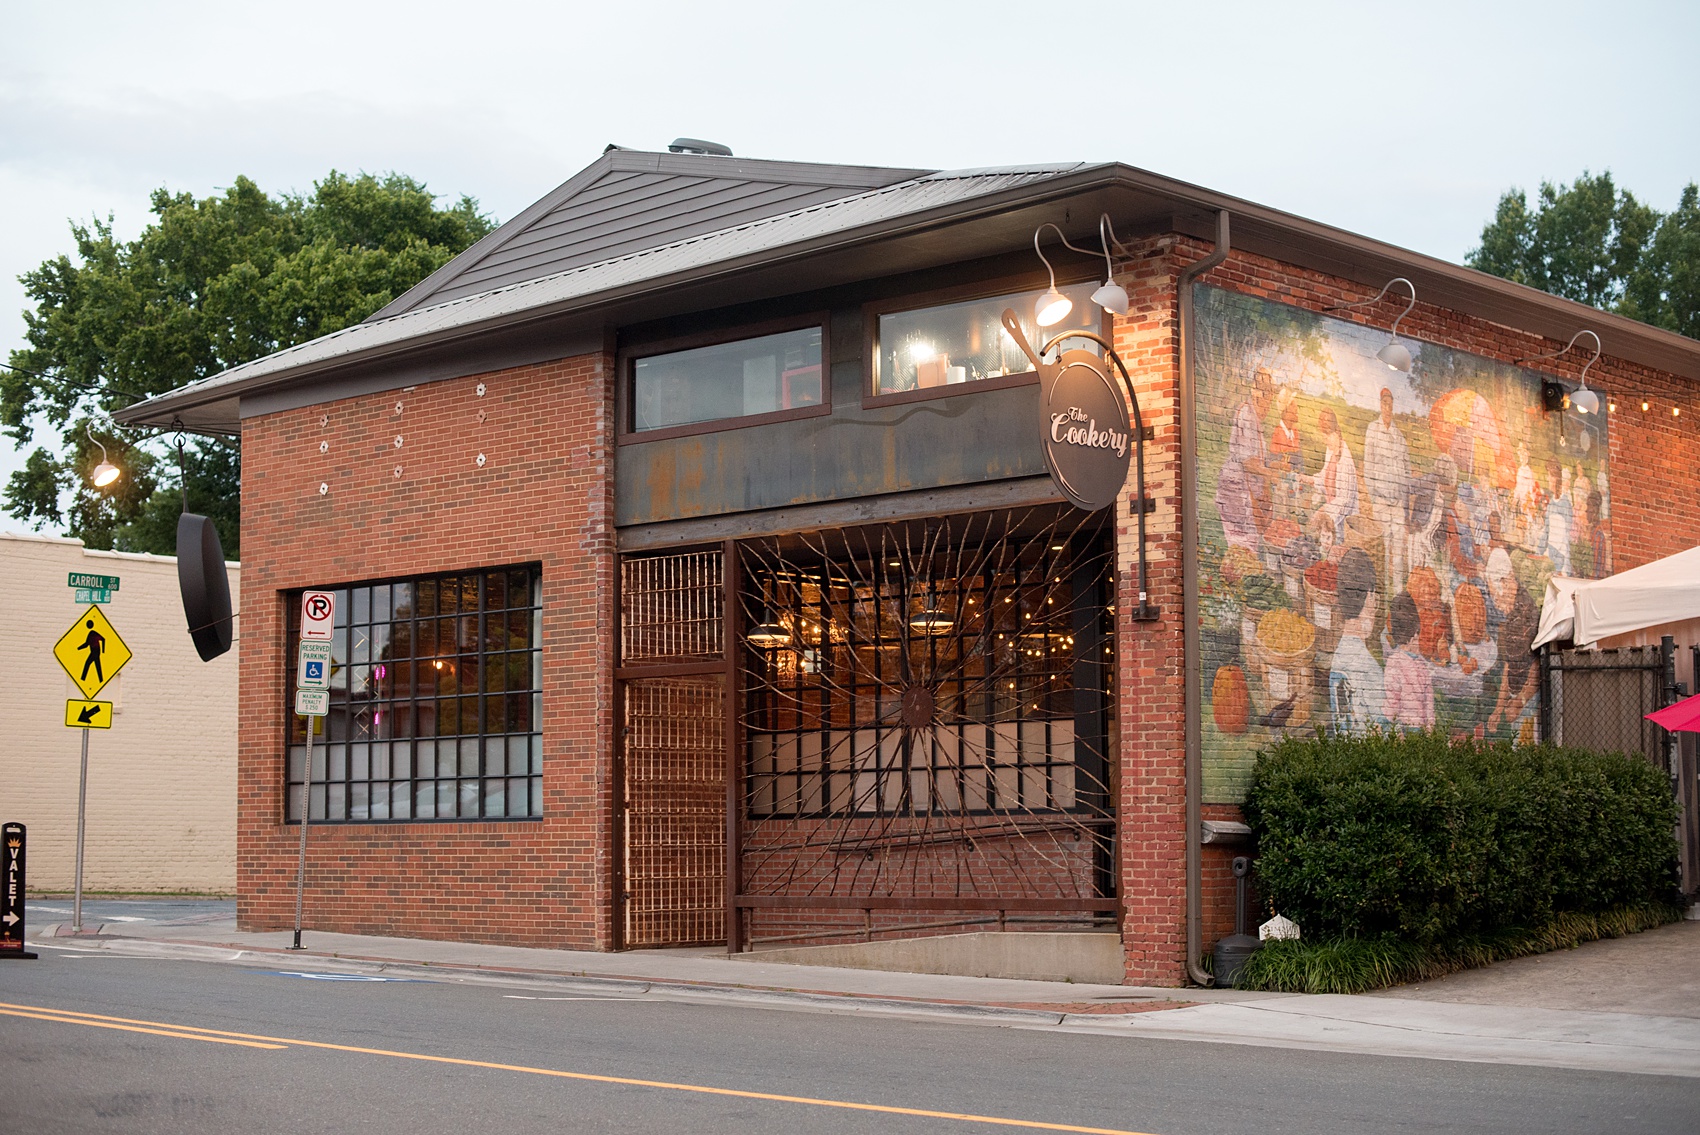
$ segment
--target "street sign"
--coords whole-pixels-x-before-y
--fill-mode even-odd
[[[101,701],[86,701],[68,700],[66,705],[65,726],[75,728],[94,728],[111,729],[114,703]]]
[[[328,689],[297,689],[295,701],[295,713],[304,716],[323,716],[328,714],[329,694]]]
[[[120,589],[120,579],[116,576],[71,572],[68,576],[67,585],[74,588],[89,588],[115,591]]]
[[[26,949],[25,919],[26,883],[26,829],[22,823],[6,822],[0,829],[0,855],[3,859],[4,889],[0,896],[0,959],[18,958],[34,959],[38,956]]]
[[[91,699],[117,674],[132,657],[131,652],[98,606],[90,606],[58,641],[53,648],[55,656],[86,698]]]
[[[302,596],[301,624],[300,637],[304,640],[315,640],[330,641],[333,637],[335,606],[335,593],[327,591],[306,591]]]
[[[96,588],[79,587],[74,589],[74,601],[78,604],[106,604],[112,601],[112,590]]]
[[[329,642],[313,641],[301,641],[298,647],[298,665],[297,688],[303,690],[327,690],[332,664],[332,647]]]

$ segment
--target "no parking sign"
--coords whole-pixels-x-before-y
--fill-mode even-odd
[[[327,591],[305,591],[302,596],[300,637],[304,640],[316,640],[329,641],[333,639],[335,604],[335,593]]]

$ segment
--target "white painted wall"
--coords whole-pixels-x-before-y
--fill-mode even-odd
[[[66,581],[70,571],[120,576],[121,586],[104,612],[135,656],[97,698],[116,703],[111,730],[91,730],[84,882],[87,891],[184,891],[234,893],[235,882],[237,647],[209,664],[201,662],[186,631],[173,557],[85,550],[77,539],[0,533],[0,821],[19,821],[28,826],[28,881],[32,890],[69,890],[73,884],[81,730],[64,726],[66,700],[82,697],[52,654],[52,647],[82,611]],[[239,595],[239,566],[229,564],[231,595]]]

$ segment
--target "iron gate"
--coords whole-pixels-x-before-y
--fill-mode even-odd
[[[1672,703],[1677,692],[1673,641],[1667,637],[1662,645],[1604,650],[1543,650],[1540,660],[1542,683],[1541,736],[1558,744],[1604,752],[1638,753],[1668,773],[1674,773],[1672,735],[1643,716]]]
[[[621,560],[620,775],[622,946],[657,947],[719,942],[725,937],[727,735],[723,552],[713,550]]]

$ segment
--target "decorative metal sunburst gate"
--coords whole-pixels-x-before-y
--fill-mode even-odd
[[[1111,677],[1114,673],[1111,540],[1103,515],[1047,507],[741,542],[743,637],[739,731],[743,758],[732,882],[735,895],[730,944],[912,933],[986,922],[1076,926],[1113,917],[1115,898]]]

